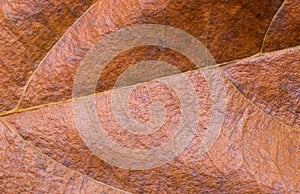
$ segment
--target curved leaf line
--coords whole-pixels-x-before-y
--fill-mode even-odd
[[[268,36],[269,31],[272,26],[273,23],[284,6],[287,0],[284,0],[284,1],[278,9],[274,16],[273,17],[267,29],[262,42],[261,46],[260,53],[263,53],[263,51],[266,39]]]
[[[26,92],[34,76],[38,70],[39,68],[44,62],[56,47],[59,42],[61,42],[61,41],[68,32],[73,28],[74,24],[75,24],[91,10],[100,0],[98,0],[89,7],[81,16],[77,18],[73,24],[66,30],[51,48],[47,53],[45,56],[38,65],[34,71],[31,75],[26,84],[24,87],[23,92],[22,90],[21,96],[19,100],[17,105],[16,106],[12,111],[15,111],[19,109],[21,104],[23,100],[24,95]]]

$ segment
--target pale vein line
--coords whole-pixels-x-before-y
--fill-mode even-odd
[[[231,65],[237,62],[267,55],[274,53],[279,53],[287,50],[291,50],[295,48],[300,48],[300,45],[296,45],[298,46],[282,49],[283,50],[274,51],[267,53],[259,53],[244,59],[240,60],[236,60],[215,65],[202,68],[186,72],[185,73],[185,74],[189,74],[193,73],[207,69],[217,68],[228,65]],[[1,117],[7,116],[12,114],[19,113],[36,110],[41,108],[48,107],[60,104],[64,104],[70,102],[71,102],[76,99],[80,99],[88,96],[82,96],[82,97],[70,99],[63,101],[46,104],[35,106],[28,108],[14,110],[2,113],[0,116]],[[243,94],[238,89],[232,82],[224,73],[222,70],[222,72],[223,76],[227,79],[236,91],[242,95],[245,100],[268,116],[272,118],[273,120],[278,122],[297,132],[300,132],[300,129],[295,128],[285,123],[278,118],[267,113],[262,109],[260,108],[249,99]],[[157,81],[170,77],[176,76],[180,74],[174,74],[172,75],[155,79],[150,81],[150,82]],[[103,93],[103,94],[111,92],[113,90],[107,90],[105,91],[96,93],[90,95],[98,95]],[[136,83],[138,84],[131,85],[124,87],[120,87],[123,88],[133,87],[135,86],[142,83]]]
[[[6,116],[9,115],[16,113],[20,113],[34,110],[46,107],[54,106],[55,105],[64,104],[70,102],[74,101],[72,100],[80,99],[93,95],[105,94],[109,93],[113,91],[113,89],[109,89],[111,90],[107,90],[88,95],[75,98],[73,98],[57,102],[54,102],[40,105],[34,106],[28,108],[18,109],[13,110],[2,113],[0,113],[0,117]],[[185,72],[183,73],[185,74],[189,74],[194,73],[207,69],[212,69],[218,67],[224,66],[231,63],[235,62],[237,61],[230,61],[232,62],[228,62],[214,65],[205,67],[198,69]],[[158,78],[146,82],[142,82],[130,85],[121,87],[118,89],[124,89],[137,86],[138,85],[144,83],[157,81],[172,77],[173,77],[183,74],[181,73],[176,73],[178,74],[173,74],[171,75]],[[254,57],[258,55],[254,55],[252,56],[244,59],[249,59]]]
[[[277,17],[283,7],[286,2],[286,0],[285,0],[278,9],[274,16],[273,17],[268,27],[263,39],[260,51],[260,53],[263,53],[263,51],[266,39],[268,35],[269,31],[272,26],[273,23]]]
[[[12,110],[9,112],[13,112],[14,110],[18,110],[20,107],[24,97],[24,95],[26,92],[34,76],[37,72],[40,66],[41,66],[51,53],[56,47],[64,37],[66,34],[70,32],[73,26],[77,23],[97,4],[100,0],[98,0],[92,5],[78,18],[76,20],[62,35],[60,38],[47,53],[40,63],[39,64],[31,75],[26,84],[24,87],[23,91],[22,91],[20,99],[19,99],[16,107]],[[264,39],[265,39],[267,33],[266,32]],[[275,17],[274,15],[272,22],[273,21]],[[280,7],[277,12],[278,12],[281,7]],[[283,2],[281,6],[284,4]],[[242,60],[244,59],[240,59],[238,60]],[[269,28],[271,25],[270,23],[270,25]],[[1,117],[1,113],[0,115]]]
[[[230,84],[242,97],[256,109],[261,112],[265,115],[267,116],[274,121],[279,123],[285,126],[293,131],[300,132],[300,129],[298,129],[294,127],[293,127],[286,123],[280,120],[276,117],[267,113],[262,109],[255,104],[242,93],[232,82],[228,77],[228,75],[227,77],[222,69],[221,71],[223,75],[223,77],[224,77],[228,80]]]
[[[129,193],[122,190],[106,184],[90,177],[75,170],[68,168],[52,158],[42,152],[40,149],[28,142],[17,132],[1,117],[16,113],[19,113],[34,110],[45,107],[53,106],[54,105],[67,103],[72,101],[73,99],[37,106],[32,107],[24,109],[19,109],[21,103],[23,99],[24,94],[27,90],[33,78],[41,64],[46,60],[56,46],[72,28],[74,24],[76,24],[81,18],[85,16],[88,11],[94,7],[100,0],[92,5],[71,25],[69,29],[64,32],[60,39],[56,42],[43,59],[39,64],[35,70],[30,77],[23,90],[21,96],[20,100],[18,102],[17,107],[13,110],[0,114],[0,120],[5,126],[22,139],[22,141],[37,150],[38,152],[54,162],[75,173],[80,175],[82,177],[86,177],[91,180],[114,189],[124,192]],[[279,8],[271,21],[269,26],[265,34],[261,47],[260,53],[246,58],[236,60],[223,63],[208,67],[200,69],[201,70],[206,69],[215,68],[241,61],[246,60],[250,58],[254,58],[263,55],[263,50],[266,39],[269,31],[275,19],[280,12],[286,1],[284,1]],[[294,128],[283,122],[273,116],[268,114],[256,105],[249,99],[241,93],[235,85],[231,82],[227,76],[223,72],[223,75],[241,96],[252,105],[260,111],[268,116],[273,120],[282,124],[295,131],[300,132],[299,130]],[[287,48],[275,51],[274,51],[268,53],[278,52],[293,48],[294,47],[289,47],[291,48]],[[185,72],[190,73],[200,70],[198,69],[196,70]],[[111,92],[111,90],[100,92],[101,93]],[[176,75],[170,75],[175,77]]]
[[[79,17],[76,20],[61,36],[58,40],[47,53],[40,63],[38,65],[34,71],[31,75],[26,84],[24,87],[23,92],[22,90],[21,96],[15,109],[13,110],[17,110],[19,109],[24,97],[24,95],[26,92],[34,76],[37,72],[39,68],[45,61],[52,52],[56,47],[65,37],[65,35],[69,33],[75,24],[79,22],[89,11],[90,10],[101,0],[98,0],[93,4]]]

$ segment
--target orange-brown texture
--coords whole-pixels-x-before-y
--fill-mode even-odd
[[[80,63],[89,49],[90,49],[108,33],[129,25],[145,23],[156,23],[170,25],[186,31],[193,35],[205,44],[218,62],[224,62],[250,56],[259,52],[264,36],[269,24],[280,5],[282,1],[252,1],[246,5],[237,1],[198,1],[194,0],[184,1],[179,1],[175,0],[162,3],[158,1],[129,1],[123,0],[121,1],[99,1],[76,23],[72,27],[55,46],[36,71],[31,80],[21,103],[21,108],[25,108],[38,105],[70,99],[75,74]],[[142,50],[134,53],[137,58],[147,55],[153,56],[158,55],[162,55],[160,50]],[[126,62],[122,61],[119,66],[120,70]],[[106,80],[115,79],[113,75],[112,77],[105,77]],[[224,14],[221,14],[220,10],[224,10]]]
[[[300,0],[286,0],[274,17],[273,21],[270,24],[269,30],[266,34],[265,41],[261,51],[268,52],[286,48],[292,47],[300,44]]]
[[[97,192],[170,193],[294,193],[300,192],[300,49],[299,45],[300,29],[300,0],[241,1],[235,0],[183,0],[129,0],[71,1],[3,1],[1,1],[0,19],[0,110],[1,114],[0,135],[0,193],[93,193]],[[143,83],[135,91],[130,100],[132,114],[139,120],[149,119],[148,108],[152,98],[140,101],[139,96],[145,88],[151,90],[151,95],[167,105],[167,121],[162,128],[155,133],[143,138],[130,134],[119,125],[112,114],[110,103],[112,86],[123,71],[134,64],[144,60],[162,60],[177,66],[184,70],[193,84],[202,107],[196,135],[189,147],[176,160],[155,169],[138,171],[126,170],[112,166],[98,158],[87,148],[76,129],[72,109],[71,97],[75,74],[86,53],[107,34],[129,25],[149,23],[164,24],[179,28],[188,32],[200,40],[208,49],[221,67],[217,67],[224,77],[227,95],[226,117],[219,137],[208,153],[202,156],[198,155],[197,150],[210,119],[210,95],[207,83],[200,70],[195,71],[195,66],[184,56],[169,49],[147,46],[131,49],[122,53],[115,58],[99,77],[98,88],[99,93],[96,97],[98,118],[111,138],[121,145],[132,148],[147,149],[163,144],[174,132],[179,120],[178,101],[166,88],[154,82]]]
[[[0,68],[1,66],[0,73],[0,110],[1,112],[10,110],[16,108],[18,101],[22,94],[23,89],[30,77],[41,61],[53,46],[65,32],[91,5],[95,1],[91,0],[86,0],[82,1],[78,0],[71,0],[61,1],[51,0],[47,1],[29,0],[1,0],[0,15]]]
[[[219,138],[207,155],[199,156],[197,150],[201,137],[210,117],[208,104],[203,105],[202,118],[198,125],[197,135],[190,146],[181,156],[171,163],[152,170],[136,171],[123,170],[109,165],[93,155],[85,145],[78,133],[75,126],[71,102],[11,115],[4,118],[14,130],[18,131],[21,136],[37,147],[45,154],[71,169],[76,170],[97,180],[121,189],[132,192],[158,191],[172,193],[193,192],[234,192],[239,191],[250,192],[283,192],[299,190],[299,153],[300,133],[288,126],[283,124],[275,118],[270,118],[267,114],[251,103],[227,81],[226,86],[228,102],[225,122]],[[167,113],[174,122],[165,123],[170,126],[157,135],[148,136],[142,140],[138,137],[130,135],[119,126],[111,113],[109,100],[110,93],[97,94],[97,107],[101,124],[112,138],[120,144],[132,148],[136,146],[142,149],[149,149],[162,143],[168,131],[172,130],[172,124],[176,125],[176,121],[180,113],[176,112]],[[198,99],[208,103],[209,91],[203,80],[201,73],[196,72],[188,75],[197,89]],[[176,106],[178,102],[170,96],[163,99],[169,103],[168,107]],[[156,96],[163,96],[168,91],[162,90],[156,90]],[[143,87],[155,87],[156,83],[152,82]],[[137,117],[142,117],[147,113],[143,113]]]
[[[98,192],[119,193],[125,193],[102,183],[96,181],[86,176],[71,170],[51,159],[50,159],[33,146],[29,144],[12,130],[8,128],[1,121],[0,128],[0,138],[1,136],[0,152],[1,160],[0,165],[1,169],[0,176],[1,180],[0,185],[0,192],[3,193],[94,193]]]

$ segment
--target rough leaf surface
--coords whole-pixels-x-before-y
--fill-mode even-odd
[[[168,0],[109,0],[23,1],[1,0],[0,5],[0,139],[0,193],[158,193],[300,193],[300,187],[300,14],[300,0],[243,1],[209,0]],[[152,134],[143,137],[129,133],[117,121],[111,110],[112,89],[119,76],[128,68],[139,62],[146,60],[158,60],[167,62],[183,70],[195,89],[201,110],[195,136],[188,148],[174,160],[162,166],[148,170],[127,170],[110,165],[99,158],[90,151],[77,130],[74,119],[73,106],[71,99],[75,75],[87,52],[108,34],[124,27],[139,24],[160,24],[169,25],[183,30],[191,34],[203,43],[219,65],[213,67],[221,73],[225,83],[226,97],[225,121],[217,140],[206,154],[200,155],[197,151],[211,119],[211,95],[208,84],[202,70],[197,69],[187,57],[170,49],[152,46],[142,46],[124,51],[114,58],[99,77],[96,98],[97,116],[104,129],[112,140],[127,148],[146,150],[162,145],[172,137],[180,122],[180,103],[173,91],[156,81],[150,80],[135,86],[139,81],[131,83],[128,87],[136,87],[130,97],[129,108],[134,118],[142,123],[151,120],[150,107],[151,102],[159,101],[166,106],[166,119],[163,126]],[[132,74],[133,78],[140,76],[138,71]],[[178,82],[178,87],[186,87],[183,83]],[[165,75],[175,79],[177,75]]]

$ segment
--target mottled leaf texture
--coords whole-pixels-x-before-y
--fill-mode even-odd
[[[54,0],[46,1],[30,0],[0,0],[0,189],[0,193],[300,193],[300,4],[299,0],[240,1],[234,0],[69,0],[62,1]],[[200,108],[193,138],[187,147],[175,159],[155,168],[139,170],[126,169],[115,166],[100,157],[91,149],[78,129],[72,96],[76,74],[89,52],[102,40],[110,34],[123,28],[143,24],[158,24],[171,26],[183,30],[203,43],[217,63],[200,70],[188,57],[170,48],[152,45],[143,45],[125,50],[113,58],[97,78],[95,100],[95,113],[100,124],[110,140],[127,149],[148,150],[165,145],[176,133],[182,120],[181,98],[188,101],[189,95],[179,96],[163,82],[158,80],[174,79],[178,89],[187,88],[186,82],[177,81],[180,75],[172,71],[161,75],[161,69],[157,70],[145,66],[142,72],[151,74],[154,78],[149,80],[145,79],[138,68],[132,70],[126,85],[120,88],[133,89],[128,101],[128,107],[133,118],[140,123],[147,123],[152,121],[153,114],[165,116],[161,127],[152,133],[143,136],[132,133],[123,126],[115,115],[113,104],[114,86],[122,74],[139,62],[157,60],[174,65],[183,72],[189,82],[195,90],[196,98]],[[200,153],[201,143],[212,122],[215,107],[212,101],[217,96],[212,91],[211,83],[219,79],[223,79],[225,105],[216,111],[224,113],[224,121],[216,140],[206,153]],[[164,113],[157,113],[150,105],[158,102],[164,105]],[[209,70],[218,71],[220,76],[206,76]],[[117,152],[110,151],[115,158],[120,157]],[[93,130],[87,129],[85,133],[94,134]],[[171,39],[173,34],[166,34]]]

